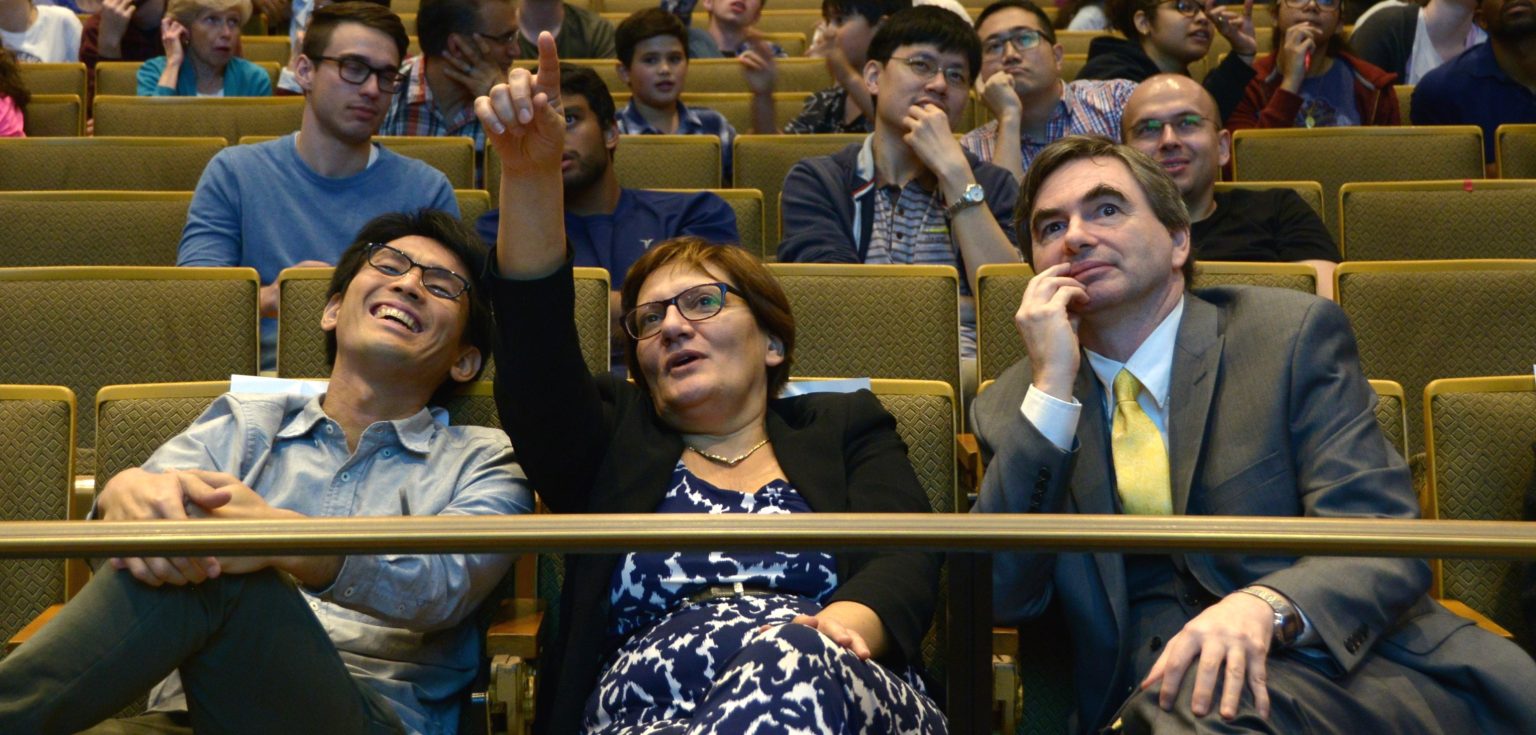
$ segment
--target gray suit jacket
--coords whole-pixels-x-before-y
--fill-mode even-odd
[[[1169,399],[1168,438],[1175,513],[1205,515],[1416,518],[1420,513],[1407,466],[1380,432],[1374,415],[1375,395],[1361,372],[1354,338],[1344,313],[1332,302],[1287,290],[1218,286],[1188,297],[1176,340]],[[1378,652],[1419,669],[1434,668],[1427,659],[1448,637],[1472,624],[1426,599],[1431,574],[1422,560],[1198,554],[1182,555],[1193,578],[1218,597],[1255,582],[1281,591],[1306,613],[1338,675],[1353,671],[1363,658]],[[1061,452],[1021,416],[1020,405],[1031,381],[1027,359],[1006,370],[972,408],[976,434],[988,464],[977,512],[1118,513],[1102,390],[1085,357],[1073,392],[1083,407],[1073,451]],[[1128,598],[1122,554],[1007,552],[994,557],[994,615],[1002,625],[1040,615],[1053,601],[1061,606],[1072,632],[1080,727],[1100,726],[1132,689],[1131,650],[1142,642],[1127,640]],[[1510,694],[1510,701],[1490,703],[1489,717],[1529,717],[1533,711],[1530,694]],[[1456,687],[1490,685],[1476,676],[1475,658],[1452,663],[1448,678],[1472,676],[1477,682],[1451,681]]]

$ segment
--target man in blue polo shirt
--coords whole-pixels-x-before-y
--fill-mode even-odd
[[[562,64],[560,85],[563,109],[567,123],[563,161],[565,228],[576,266],[601,267],[609,271],[611,282],[610,304],[613,318],[620,317],[618,295],[628,269],[649,247],[674,237],[695,236],[717,244],[737,244],[739,239],[734,211],[721,197],[709,192],[682,193],[620,188],[612,161],[619,139],[614,100],[600,77],[588,68]],[[495,243],[500,211],[494,209],[478,219],[477,230],[487,243]],[[623,365],[621,351],[615,351],[615,366]],[[622,328],[614,328],[613,335],[623,335]]]
[[[1536,123],[1536,54],[1536,9],[1523,0],[1480,0],[1476,20],[1488,33],[1488,42],[1473,47],[1424,76],[1416,87],[1412,97],[1411,118],[1414,125],[1475,124],[1483,127],[1485,154],[1490,176],[1495,175],[1495,131],[1499,125],[1510,123]]]

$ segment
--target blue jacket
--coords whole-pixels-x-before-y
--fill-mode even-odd
[[[164,70],[167,59],[163,55],[147,60],[141,65],[137,77],[137,96],[197,96],[197,78],[191,55],[185,54],[180,69],[177,86],[173,89],[159,85],[159,80]],[[243,58],[233,57],[225,68],[223,94],[227,97],[272,96],[271,79],[265,69]]]

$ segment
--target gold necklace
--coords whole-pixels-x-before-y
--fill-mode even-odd
[[[768,443],[768,439],[765,438],[742,454],[734,458],[730,458],[708,452],[691,445],[686,445],[688,449],[707,459],[727,467],[735,467],[750,457],[759,449]]]

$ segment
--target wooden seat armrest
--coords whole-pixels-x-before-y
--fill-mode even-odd
[[[6,642],[5,651],[8,653],[27,641],[38,632],[63,608],[63,604],[56,604],[48,607],[24,627],[16,633]]]
[[[509,655],[532,661],[538,659],[538,631],[544,615],[543,605],[540,601],[532,599],[517,599],[502,603],[487,631],[486,642],[488,656]]]
[[[1514,635],[1492,620],[1459,600],[1447,599],[1440,599],[1439,602],[1452,612],[1465,618],[1472,620],[1478,627],[1508,640],[1514,641]]]
[[[957,450],[956,459],[959,466],[961,485],[970,493],[976,493],[980,491],[983,468],[981,464],[978,444],[974,434],[970,433],[962,433],[957,435]]]

